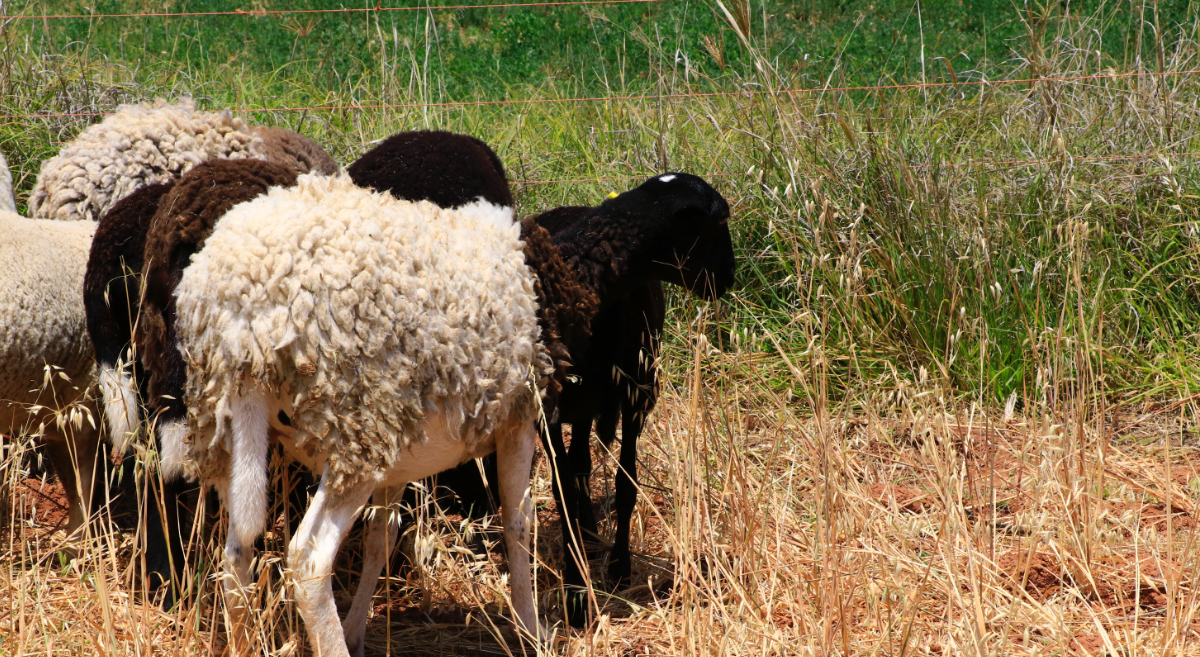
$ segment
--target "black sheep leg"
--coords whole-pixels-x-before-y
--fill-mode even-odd
[[[563,578],[566,591],[565,612],[568,623],[573,627],[584,627],[587,621],[587,592],[582,569],[586,562],[586,555],[577,527],[578,518],[574,517],[578,506],[575,474],[572,470],[568,453],[563,442],[561,422],[547,425],[545,432],[539,432],[543,437],[544,446],[552,461],[552,489],[561,517],[564,555]]]
[[[165,594],[162,601],[162,608],[168,611],[175,606],[182,589],[183,577],[185,573],[185,562],[183,542],[183,530],[180,522],[179,505],[180,497],[190,485],[181,480],[162,482],[156,475],[147,476],[147,482],[152,484],[145,501],[145,558],[147,573],[148,588],[153,595],[165,587]]]
[[[631,575],[631,557],[629,544],[631,516],[636,505],[637,495],[637,441],[643,427],[644,417],[642,413],[631,408],[625,408],[623,414],[620,467],[616,475],[616,495],[617,527],[608,567],[608,575],[611,583],[618,588],[628,582]]]
[[[590,419],[585,422],[572,423],[572,442],[569,448],[569,457],[575,480],[576,494],[575,518],[580,528],[584,547],[599,545],[599,533],[590,495],[590,476],[592,469],[592,462],[590,448],[590,438],[592,423]]]

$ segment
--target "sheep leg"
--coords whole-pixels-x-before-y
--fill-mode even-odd
[[[391,500],[395,497],[393,488],[381,487],[374,491],[371,502],[375,505],[374,514],[369,522],[368,532],[365,540],[361,579],[352,606],[342,623],[345,639],[349,653],[357,657],[363,657],[366,621],[380,574],[391,552],[397,536],[400,518],[392,518]]]
[[[618,522],[608,568],[609,580],[618,588],[629,581],[631,574],[631,557],[629,544],[631,517],[636,505],[637,497],[637,441],[643,427],[644,414],[632,408],[625,408],[623,415],[620,467],[616,475],[616,509]]]
[[[539,640],[542,635],[537,619],[530,565],[530,546],[531,528],[534,521],[533,506],[530,491],[530,479],[533,456],[537,440],[535,423],[531,423],[513,432],[502,432],[497,438],[498,484],[509,567],[512,602],[519,628],[524,629]]]
[[[227,511],[228,523],[225,556],[224,596],[229,619],[228,632],[233,654],[249,653],[249,637],[246,623],[254,581],[253,572],[254,543],[265,528],[268,505],[268,467],[269,445],[266,401],[260,391],[252,389],[230,399],[229,408],[232,419],[232,454],[229,476],[216,482],[216,488]]]
[[[334,494],[326,471],[310,506],[288,547],[288,562],[297,607],[305,623],[312,644],[313,654],[323,657],[348,657],[349,653],[333,596],[331,576],[338,549],[344,537],[351,527],[360,509],[370,498],[374,485],[369,482]]]
[[[572,442],[569,448],[570,459],[575,476],[577,496],[577,520],[580,527],[585,550],[591,545],[598,545],[599,532],[592,506],[590,482],[590,476],[593,468],[590,447],[592,424],[590,419],[585,422],[573,423],[572,428]]]
[[[146,478],[152,485],[146,503],[145,516],[145,545],[147,586],[151,593],[165,591],[161,607],[165,610],[171,610],[180,592],[178,588],[183,581],[185,559],[179,515],[179,498],[189,485],[180,479],[164,481],[159,477],[152,475]]]
[[[79,429],[72,431],[70,427],[59,429],[51,425],[46,427],[47,436],[46,443],[47,451],[68,501],[68,535],[75,535],[87,522],[91,511],[98,451],[100,438],[98,433],[89,430]]]
[[[552,490],[560,512],[563,535],[564,562],[563,571],[563,582],[566,589],[565,614],[570,625],[574,627],[584,627],[587,621],[587,592],[583,573],[587,566],[587,556],[577,528],[577,508],[576,473],[572,467],[572,462],[564,445],[561,423],[552,423],[542,435],[545,449],[552,458]]]

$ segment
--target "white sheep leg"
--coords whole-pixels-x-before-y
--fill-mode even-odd
[[[374,485],[368,483],[334,494],[325,474],[311,503],[289,546],[288,560],[297,608],[304,620],[312,644],[313,654],[323,657],[348,657],[349,653],[337,612],[332,590],[331,575],[338,549],[359,511],[371,495]]]
[[[254,582],[253,569],[254,543],[265,528],[267,511],[269,443],[266,401],[259,390],[251,389],[229,401],[229,409],[232,419],[232,455],[229,476],[217,482],[216,486],[228,515],[224,585],[226,606],[229,618],[228,633],[233,655],[249,653],[250,640],[246,623]]]
[[[364,644],[367,618],[380,574],[391,552],[397,536],[399,524],[391,515],[389,505],[395,497],[393,488],[381,487],[375,490],[372,496],[374,515],[369,522],[368,532],[365,541],[361,579],[352,606],[342,623],[345,639],[349,653],[357,657],[363,657],[365,649]]]
[[[512,603],[519,627],[540,640],[541,634],[535,607],[530,564],[530,544],[531,530],[534,519],[530,487],[530,475],[537,436],[535,426],[531,423],[510,434],[497,436],[497,450],[499,489],[509,567]]]

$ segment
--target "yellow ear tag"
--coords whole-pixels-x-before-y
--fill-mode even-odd
[[[611,199],[616,198],[619,194],[615,192],[611,192],[607,195],[606,199]]]

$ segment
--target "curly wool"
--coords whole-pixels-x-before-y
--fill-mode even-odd
[[[246,378],[256,381],[292,401],[296,445],[311,455],[323,455],[329,483],[339,490],[384,473],[401,459],[410,440],[424,441],[420,420],[430,405],[460,399],[464,423],[460,436],[471,447],[488,435],[498,421],[534,407],[525,385],[537,363],[538,330],[533,278],[525,264],[519,232],[509,210],[478,202],[449,211],[427,202],[406,202],[358,187],[345,175],[328,178],[302,175],[294,188],[272,188],[266,195],[236,207],[226,214],[183,275],[177,290],[178,336],[188,360],[188,449],[192,465],[205,480],[228,472],[229,452],[228,404]]]
[[[6,431],[12,418],[21,416],[21,411],[11,403],[49,405],[42,390],[46,364],[58,367],[70,380],[77,393],[81,393],[94,382],[95,370],[91,343],[86,334],[84,309],[80,301],[89,247],[96,227],[94,222],[66,223],[25,218],[11,212],[0,212],[0,231],[5,236],[0,242],[0,279],[5,283],[5,292],[0,298],[0,370],[0,417],[5,421],[0,430]],[[66,394],[60,381],[55,388],[60,405],[74,401],[74,396]]]
[[[322,147],[313,140],[290,130],[274,127],[259,126],[252,129],[255,134],[262,138],[261,158],[287,166],[301,173],[318,173],[326,175],[333,175],[338,171],[339,165]]]
[[[559,394],[567,383],[568,371],[572,363],[572,353],[582,354],[591,334],[590,325],[599,308],[599,299],[592,291],[583,285],[563,260],[557,248],[553,245],[551,234],[531,217],[521,221],[521,235],[524,242],[524,253],[527,265],[535,277],[534,288],[538,303],[538,317],[542,342],[552,362],[552,369],[539,382],[539,388],[546,396],[544,403],[547,416],[553,418]]]
[[[44,162],[30,197],[29,205],[31,217],[64,220],[97,220],[117,202],[142,186],[169,181],[205,160],[215,158],[265,158],[263,139],[247,128],[242,120],[226,112],[197,111],[189,98],[174,105],[158,99],[153,105],[123,105],[112,115],[82,131],[60,154]]]
[[[481,198],[495,205],[512,207],[513,200],[502,162],[492,149],[475,137],[443,131],[407,131],[390,136],[347,167],[347,173],[360,186],[389,192],[395,197],[411,201],[427,200],[445,208],[457,207]]]
[[[134,338],[148,376],[148,398],[153,404],[174,409],[181,418],[185,410],[182,397],[186,369],[178,351],[172,348],[172,326],[175,320],[174,295],[180,274],[195,253],[202,249],[217,222],[234,206],[258,197],[274,186],[293,186],[298,178],[296,169],[271,161],[249,160],[212,160],[196,167],[183,176],[158,202],[156,212],[145,235],[144,262],[141,274],[145,289]]]

